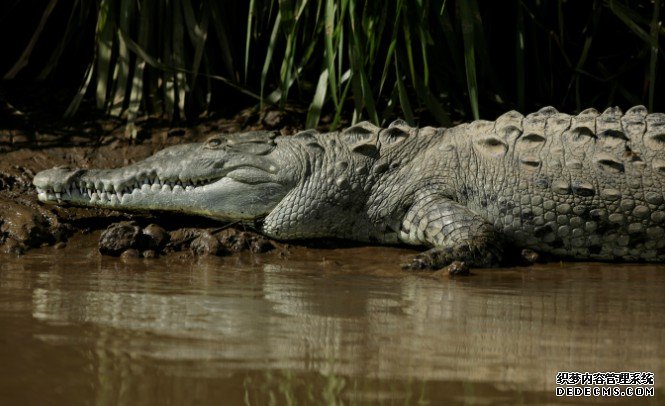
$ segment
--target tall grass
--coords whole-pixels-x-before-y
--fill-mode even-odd
[[[87,57],[88,66],[80,87],[66,113],[72,115],[86,95],[94,95],[98,107],[112,115],[128,118],[128,136],[136,136],[135,120],[142,114],[159,114],[175,118],[197,117],[215,106],[237,103],[273,104],[283,108],[288,102],[308,106],[306,127],[316,127],[323,119],[334,128],[347,116],[356,121],[366,118],[380,125],[399,115],[411,123],[422,121],[450,125],[453,119],[486,117],[511,108],[525,110],[548,104],[571,110],[615,104],[647,104],[650,109],[665,107],[658,97],[662,92],[663,52],[659,42],[663,34],[661,0],[600,0],[577,2],[558,0],[518,0],[499,2],[479,2],[475,0],[395,0],[387,3],[375,0],[252,0],[245,2],[162,0],[73,1],[62,39],[38,78],[46,78],[57,64],[69,63],[59,57],[73,36],[82,34],[71,28],[92,17],[96,22],[94,52]],[[22,67],[17,65],[10,73],[14,77]]]

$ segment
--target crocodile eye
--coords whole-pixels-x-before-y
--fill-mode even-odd
[[[214,149],[219,148],[222,144],[222,140],[218,137],[212,137],[207,140],[205,146],[207,148]]]

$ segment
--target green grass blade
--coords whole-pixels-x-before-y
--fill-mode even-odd
[[[126,94],[128,80],[130,79],[130,57],[127,46],[123,38],[118,32],[117,38],[118,48],[118,56],[115,65],[113,77],[113,82],[115,90],[114,95],[110,100],[110,114],[115,117],[122,115],[124,101],[127,99]]]
[[[144,70],[146,63],[144,59],[137,55],[135,65],[128,109],[127,123],[125,133],[126,137],[133,139],[137,139],[137,130],[135,123],[143,96],[144,76]],[[138,37],[138,44],[142,49],[146,49],[148,45],[150,25],[150,18],[151,14],[150,1],[142,4],[140,12],[140,21]]]
[[[403,15],[402,27],[404,36],[404,46],[406,51],[409,70],[412,81],[415,87],[415,82],[414,82],[416,74],[414,59],[413,54],[413,49],[411,37],[411,32],[409,23]]]
[[[609,0],[609,7],[612,12],[632,31],[641,39],[648,44],[652,44],[652,36],[639,26],[633,13],[631,13],[630,9],[618,2],[613,0]],[[655,3],[659,3],[660,0],[656,0]]]
[[[402,78],[402,75],[399,69],[399,64],[396,57],[394,59],[394,66],[396,77],[396,84],[400,103],[405,119],[409,125],[415,125],[415,122],[412,108],[411,107],[408,94]]]
[[[401,31],[399,22],[401,21],[402,6],[403,2],[401,0],[397,5],[396,10],[396,14],[395,23],[394,23],[390,42],[389,43],[385,57],[383,70],[381,76],[379,84],[379,95],[381,94],[388,76],[388,72],[389,68],[393,63],[394,55],[397,44],[397,37],[399,32]]]
[[[370,120],[379,125],[378,113],[377,115],[373,94],[367,76],[363,56],[364,49],[360,43],[362,34],[361,22],[356,18],[351,18],[352,38],[352,42],[350,45],[350,57],[351,69],[353,73],[351,79],[353,83],[352,86],[356,103],[356,110],[354,116],[354,121],[357,121],[362,115],[362,111],[366,110]],[[355,0],[350,0],[349,5],[349,12],[351,17],[355,16]]]
[[[114,42],[115,22],[111,12],[110,1],[102,0],[100,7],[97,30],[98,32],[97,41],[96,94],[96,100],[97,108],[101,110],[105,109],[108,99],[110,72],[112,67],[111,56]]]
[[[226,69],[227,73],[232,79],[241,80],[236,77],[235,66],[232,50],[234,47],[228,36],[227,31],[229,27],[229,22],[219,2],[211,2],[206,4],[210,9],[212,16],[212,21],[217,39],[217,43],[222,54],[222,60]],[[212,63],[206,67],[207,72],[212,67]],[[245,66],[245,74],[244,78],[246,82],[247,71],[246,73],[247,66]],[[249,54],[249,45],[246,45],[246,53]],[[249,26],[247,31],[250,32]]]
[[[276,16],[272,31],[268,45],[260,79],[260,97],[262,101],[264,98],[264,92],[267,79],[268,72],[271,64],[273,55],[277,42],[277,37],[280,29],[281,19],[281,14],[279,11]]]
[[[93,59],[88,66],[85,73],[84,80],[76,95],[71,102],[66,110],[64,114],[65,117],[73,117],[77,111],[86,93],[91,81],[93,75],[94,67],[96,63],[94,56]]]
[[[428,26],[427,22],[429,18],[428,13],[429,6],[423,5],[422,1],[417,1],[417,6],[414,11],[417,17],[417,23],[414,24],[417,30],[418,37],[418,41],[420,45],[420,52],[422,67],[422,76],[425,87],[429,87],[430,75],[430,66],[428,54],[428,46],[433,43],[431,36],[432,28]]]
[[[474,119],[479,119],[478,94],[476,71],[475,54],[474,25],[471,2],[475,4],[475,0],[464,0],[459,3],[460,11],[460,16],[464,48],[464,55],[466,71],[466,75],[469,95],[469,99]]]
[[[397,39],[394,37],[391,41],[388,47],[386,54],[386,58],[380,80],[379,85],[379,95],[382,94],[383,89],[387,79],[388,78],[389,68],[391,64],[390,62],[393,58],[395,51],[397,43]]]
[[[324,36],[325,40],[325,56],[326,70],[329,74],[327,75],[329,80],[330,92],[333,102],[336,107],[339,106],[338,89],[335,65],[335,54],[333,41],[335,32],[335,0],[326,0]]]
[[[130,73],[130,56],[123,34],[130,32],[130,22],[134,14],[134,2],[130,0],[122,0],[120,6],[119,26],[117,34],[118,38],[118,56],[115,65],[114,76],[113,80],[115,88],[114,96],[111,100],[110,114],[114,116],[120,116],[123,110],[123,104],[130,99],[130,93],[127,92],[127,83],[131,80]]]
[[[314,96],[309,108],[306,120],[306,128],[315,128],[318,124],[320,118],[322,107],[325,102],[329,79],[329,72],[326,68],[320,75]]]
[[[170,67],[174,67],[173,40],[174,36],[173,17],[171,5],[163,2],[160,6],[165,16],[166,23],[162,26],[163,30],[161,37],[163,40],[159,42],[163,45],[163,51],[164,63]],[[162,96],[164,103],[164,112],[172,118],[175,114],[176,98],[175,69],[165,69],[165,74],[163,75]],[[157,62],[143,56],[144,59],[150,64]]]
[[[28,63],[31,54],[46,24],[51,13],[57,4],[57,0],[50,0],[50,1],[42,15],[41,19],[28,44],[17,61],[8,72],[4,75],[3,79],[6,80],[13,79]]]
[[[293,31],[288,34],[286,41],[286,48],[282,60],[282,64],[280,70],[280,89],[281,95],[280,102],[282,109],[287,98],[292,83],[294,62],[296,49],[296,37]],[[290,29],[294,29],[292,24]]]
[[[195,89],[195,85],[199,71],[203,56],[204,48],[206,43],[208,32],[208,28],[210,17],[210,9],[207,7],[203,7],[201,11],[201,23],[197,22],[191,2],[187,1],[182,2],[186,26],[190,39],[194,48],[194,52],[192,64],[189,89],[191,90]]]
[[[352,81],[350,80],[351,76],[351,71],[349,68],[340,78],[340,86],[345,86],[341,94],[340,101],[347,100],[347,95],[352,86]],[[341,102],[339,106],[335,111],[335,115],[331,123],[330,128],[333,130],[337,128],[340,124],[342,115],[344,111],[343,107],[345,106]]]
[[[175,90],[177,113],[177,118],[185,118],[185,99],[188,91],[186,74],[184,73],[186,56],[186,52],[184,40],[184,24],[182,20],[182,15],[180,11],[182,9],[181,4],[182,0],[173,0],[173,10],[174,22],[172,43],[173,51],[173,65],[175,70]]]
[[[44,66],[44,67],[37,76],[37,80],[40,81],[45,80],[50,74],[60,61],[60,57],[68,44],[73,34],[79,27],[75,20],[76,12],[78,8],[83,8],[83,5],[81,5],[80,0],[76,0],[73,5],[66,26],[65,31],[57,46]]]
[[[247,32],[246,33],[245,49],[244,62],[244,74],[243,79],[246,84],[248,77],[249,59],[252,35],[253,29],[253,25],[255,9],[256,5],[255,6],[256,0],[250,0],[249,3],[248,16],[246,28]]]
[[[449,50],[449,53],[447,63],[451,65],[451,69],[455,74],[455,80],[461,82],[465,81],[465,75],[463,51],[458,45],[457,37],[458,37],[454,28],[448,11],[446,11],[441,13],[438,18],[443,37]]]

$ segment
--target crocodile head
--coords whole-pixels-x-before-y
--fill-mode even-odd
[[[256,132],[215,136],[202,143],[170,147],[140,162],[118,169],[78,169],[56,168],[40,172],[33,179],[40,200],[47,203],[105,207],[121,210],[162,210],[201,215],[222,220],[250,222],[256,220],[263,234],[282,239],[292,239],[322,237],[341,237],[369,241],[386,240],[387,221],[395,229],[393,212],[398,213],[411,193],[405,178],[412,172],[407,166],[417,142],[425,142],[435,136],[409,137],[417,131],[398,120],[383,130],[365,121],[339,132],[323,134],[308,130],[292,136],[278,137],[273,132]],[[401,144],[407,139],[413,140],[412,145]]]
[[[37,189],[39,200],[46,203],[93,206],[125,210],[164,210],[203,215],[224,220],[249,220],[265,216],[294,187],[299,169],[299,161],[286,156],[294,152],[289,148],[278,148],[275,140],[276,134],[271,132],[253,132],[249,133],[213,136],[203,143],[196,143],[169,147],[144,160],[128,166],[116,169],[72,169],[60,167],[39,172],[32,181]]]

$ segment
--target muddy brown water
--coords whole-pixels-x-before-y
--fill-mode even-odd
[[[21,256],[0,256],[0,404],[336,404],[373,403],[396,404],[514,404],[592,402],[594,398],[562,399],[554,396],[556,371],[654,371],[656,396],[647,398],[605,398],[599,400],[622,403],[662,404],[665,394],[665,266],[558,263],[523,268],[475,270],[472,277],[451,278],[429,274],[406,274],[396,266],[412,252],[394,248],[368,247],[323,250],[296,248],[286,260],[274,254],[195,259],[166,258],[125,261],[98,255],[95,235],[75,238],[66,249],[40,248]]]

